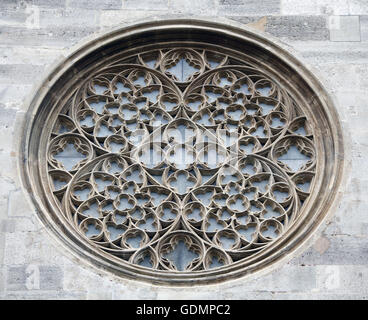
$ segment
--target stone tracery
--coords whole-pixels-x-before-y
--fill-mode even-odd
[[[249,257],[262,250],[284,233],[298,216],[315,174],[316,158],[312,129],[305,114],[285,89],[260,68],[223,53],[194,47],[181,47],[155,50],[104,64],[83,82],[59,114],[50,137],[47,157],[51,187],[67,219],[79,233],[96,247],[130,263],[165,271],[199,271],[224,266]]]

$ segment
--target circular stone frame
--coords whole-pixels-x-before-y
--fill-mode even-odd
[[[36,209],[38,215],[47,228],[70,249],[99,268],[110,271],[116,275],[157,284],[174,285],[187,285],[206,284],[228,280],[260,271],[291,255],[306,242],[326,218],[336,197],[343,173],[343,135],[337,113],[329,96],[316,77],[292,55],[262,34],[239,26],[203,20],[174,19],[146,22],[114,30],[86,43],[56,66],[37,90],[30,104],[24,124],[19,161],[24,187]],[[42,182],[44,178],[39,161],[40,148],[45,138],[40,135],[57,96],[53,93],[63,89],[63,84],[76,79],[79,71],[122,47],[127,48],[164,40],[181,40],[200,41],[205,38],[208,43],[221,43],[224,47],[241,49],[243,47],[251,48],[269,64],[283,74],[283,78],[289,79],[288,86],[294,89],[310,107],[308,114],[314,124],[318,124],[314,132],[317,139],[316,147],[320,158],[316,170],[316,180],[310,195],[300,213],[300,218],[280,237],[264,250],[244,261],[239,261],[227,266],[211,270],[191,272],[162,272],[133,265],[99,250],[82,238],[75,230],[68,226],[60,209],[49,198]]]

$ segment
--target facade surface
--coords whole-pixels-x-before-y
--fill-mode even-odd
[[[327,299],[331,298],[352,299],[365,299],[368,295],[368,268],[366,256],[368,252],[368,226],[366,190],[368,186],[368,172],[365,166],[367,154],[366,103],[368,58],[368,4],[363,0],[347,0],[335,1],[317,0],[308,2],[285,0],[248,1],[214,0],[192,1],[131,1],[127,0],[97,1],[52,1],[48,0],[18,1],[5,1],[0,2],[0,124],[1,128],[0,149],[0,297],[4,299],[171,299]],[[195,289],[155,286],[135,281],[117,278],[88,264],[63,247],[39,220],[22,187],[18,160],[24,117],[34,91],[55,63],[70,53],[81,40],[90,39],[112,28],[145,20],[168,18],[195,17],[245,25],[267,35],[294,54],[315,73],[334,100],[344,132],[345,164],[345,177],[338,194],[338,201],[331,211],[331,218],[294,257],[276,265],[266,272],[215,285],[199,286]]]

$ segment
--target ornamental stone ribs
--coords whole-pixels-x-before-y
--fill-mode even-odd
[[[127,262],[161,271],[196,271],[222,267],[246,259],[266,248],[286,231],[297,217],[313,183],[317,158],[313,138],[313,129],[303,111],[288,92],[258,64],[230,54],[224,54],[214,46],[205,48],[177,44],[131,55],[105,60],[81,82],[61,108],[49,138],[47,154],[49,181],[53,194],[70,225],[98,250],[102,250]]]

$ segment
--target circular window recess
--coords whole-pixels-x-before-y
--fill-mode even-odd
[[[66,244],[81,256],[98,266],[121,276],[161,284],[192,285],[232,279],[266,268],[295,251],[312,233],[327,214],[341,179],[342,157],[342,141],[338,118],[328,96],[314,76],[287,52],[257,33],[237,27],[205,21],[187,20],[172,20],[145,23],[111,32],[85,45],[68,58],[51,73],[32,101],[23,140],[23,179],[43,221]]]

